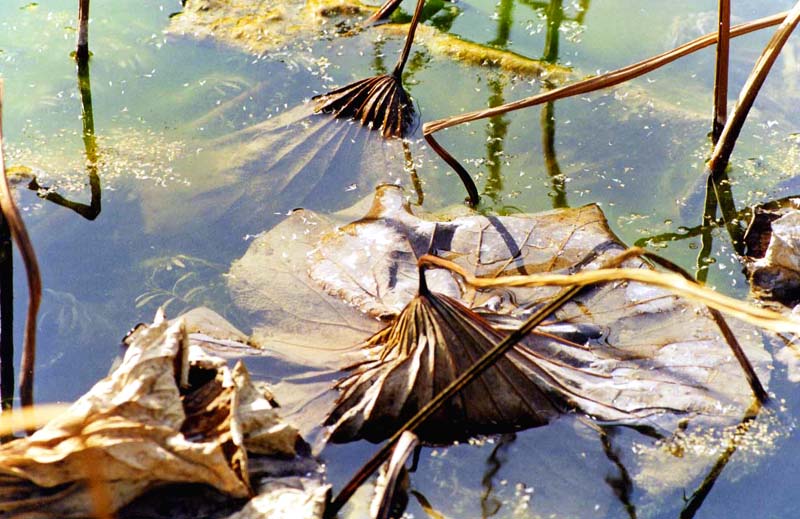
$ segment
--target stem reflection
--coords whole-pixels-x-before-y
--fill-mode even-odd
[[[40,185],[35,176],[28,185],[29,189],[36,191],[39,197],[72,210],[88,220],[95,220],[101,211],[101,188],[98,170],[99,155],[96,140],[93,115],[90,74],[88,60],[78,60],[78,83],[81,105],[82,132],[86,162],[86,168],[90,189],[91,197],[89,205],[70,200],[44,186]]]

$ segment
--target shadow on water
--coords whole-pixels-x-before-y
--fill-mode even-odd
[[[746,412],[735,433],[729,441],[727,446],[698,487],[686,501],[686,503],[679,516],[679,519],[693,519],[697,513],[719,477],[736,451],[739,445],[760,413],[762,406],[758,399],[754,399],[753,404]]]
[[[618,470],[617,476],[607,475],[605,480],[624,507],[630,519],[636,519],[637,515],[635,506],[632,502],[633,482],[629,472],[623,463],[619,451],[615,449],[612,443],[613,436],[616,431],[612,428],[605,428],[600,433],[600,438],[603,449],[606,456]]]

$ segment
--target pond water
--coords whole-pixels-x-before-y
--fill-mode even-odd
[[[90,70],[83,83],[83,100],[90,88],[95,140],[85,138],[81,88],[71,53],[75,38],[75,1],[4,0],[0,5],[0,74],[5,83],[3,110],[7,162],[12,174],[36,175],[38,184],[78,204],[78,210],[41,198],[21,180],[15,190],[39,259],[45,291],[40,319],[35,393],[38,401],[71,401],[83,393],[108,371],[124,333],[137,322],[149,321],[160,304],[173,316],[193,306],[208,305],[245,330],[253,325],[238,315],[226,291],[224,275],[256,235],[275,226],[289,209],[303,205],[323,212],[343,209],[374,192],[373,177],[321,182],[324,198],[282,196],[245,187],[232,165],[248,140],[241,130],[291,109],[316,94],[392,66],[403,38],[366,31],[347,38],[310,38],[258,56],[209,40],[164,33],[181,2],[98,0],[92,3]],[[555,103],[549,123],[538,107],[444,131],[436,137],[471,171],[483,196],[481,212],[505,214],[597,203],[604,209],[613,231],[627,244],[644,243],[694,273],[697,269],[705,191],[702,162],[708,153],[714,54],[711,47],[620,88]],[[424,450],[411,484],[420,497],[412,498],[408,513],[425,518],[424,501],[448,517],[676,517],[713,464],[688,476],[686,485],[667,485],[652,474],[631,480],[627,466],[632,453],[615,447],[630,444],[624,431],[603,440],[587,427],[564,419],[548,427],[460,446]],[[568,78],[578,78],[640,60],[714,29],[716,1],[609,0],[605,1],[462,0],[436,14],[433,24],[467,40],[568,67]],[[736,209],[799,193],[792,179],[800,170],[800,39],[791,38],[760,96],[737,145],[730,173]],[[695,517],[797,517],[800,446],[792,430],[800,408],[779,365],[769,387],[783,404],[769,430],[731,459]],[[543,82],[488,67],[461,64],[416,45],[405,79],[424,122],[533,95]],[[745,297],[748,286],[725,226],[709,227],[708,284],[725,293]],[[418,145],[417,169],[424,193],[423,209],[432,211],[462,202],[464,194],[455,176],[429,151]],[[369,443],[330,447],[323,453],[331,483],[338,489],[364,459]],[[731,92],[737,92],[772,30],[736,39],[732,45]],[[746,21],[791,7],[789,0],[760,1],[735,2],[734,21]],[[26,301],[23,268],[15,258],[15,337],[21,337]],[[558,6],[565,15],[559,26],[548,32],[548,16]]]

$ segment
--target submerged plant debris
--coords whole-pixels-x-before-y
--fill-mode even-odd
[[[252,2],[244,0],[187,0],[182,12],[173,16],[168,32],[175,34],[185,34],[200,38],[211,38],[253,54],[264,55],[292,44],[302,45],[320,37],[351,36],[358,22],[366,18],[377,9],[358,0],[321,0],[278,2],[271,0]],[[456,59],[465,64],[480,66],[496,67],[527,78],[546,77],[553,82],[565,79],[569,73],[570,68],[526,57],[509,51],[467,41],[427,25],[420,25],[414,42],[424,46],[434,55]],[[388,23],[366,29],[390,37],[402,37],[408,32],[409,24]]]
[[[766,208],[756,207],[745,237],[747,248],[745,265],[749,274],[751,285],[751,292],[757,297],[769,301],[776,301],[792,308],[800,303],[800,211],[797,199],[788,199],[780,207]]]

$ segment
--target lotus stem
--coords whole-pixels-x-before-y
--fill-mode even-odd
[[[75,57],[78,62],[86,61],[89,57],[88,36],[89,6],[91,0],[79,0],[78,24],[79,26]]]
[[[431,135],[435,132],[461,124],[565,98],[611,87],[643,75],[685,56],[709,46],[717,41],[718,33],[714,32],[701,37],[666,52],[645,60],[602,75],[583,80],[516,101],[507,103],[499,106],[428,122],[423,125],[423,134],[427,141],[434,149],[453,169],[462,179],[469,178],[469,174],[452,155],[447,152]],[[730,31],[731,38],[739,36],[781,23],[788,15],[784,12],[732,27]]]
[[[768,43],[755,65],[742,90],[735,109],[723,129],[707,166],[708,170],[716,176],[723,172],[727,166],[729,159],[741,130],[758,93],[786,41],[800,21],[800,1],[786,15],[770,41]]]
[[[403,0],[386,0],[382,6],[362,23],[365,25],[371,25],[386,19],[399,7]]]
[[[714,92],[714,118],[712,126],[712,142],[716,144],[723,129],[727,118],[728,69],[729,57],[730,22],[730,0],[719,0],[718,11],[719,15]]]
[[[428,122],[423,125],[423,133],[427,135],[457,125],[560,99],[583,94],[617,85],[643,75],[685,56],[714,44],[717,40],[717,32],[707,34],[664,53],[616,70],[567,85],[533,96],[488,109],[470,112],[465,114]],[[735,26],[730,29],[731,37],[736,37],[779,24],[786,18],[788,13],[784,12]]]
[[[422,11],[424,6],[425,0],[418,0],[404,44],[403,49],[392,73],[398,80],[402,80],[402,72],[409,56],[417,26],[421,17]]]

